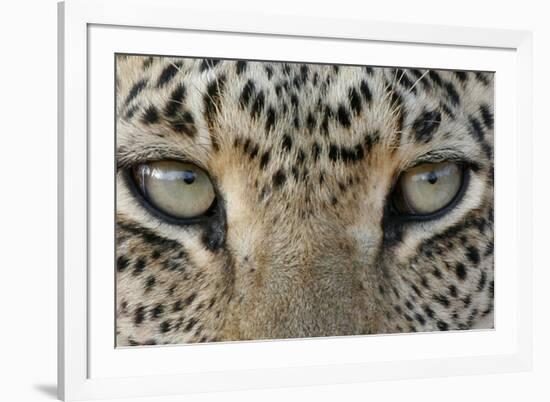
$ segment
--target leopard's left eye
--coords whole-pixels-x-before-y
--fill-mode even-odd
[[[410,169],[401,174],[396,187],[392,196],[393,205],[399,214],[411,216],[426,216],[434,214],[444,209],[448,206],[457,198],[463,185],[465,172],[462,165],[452,162],[442,162],[438,163],[424,163]]]
[[[193,164],[174,161],[158,161],[137,165],[133,170],[134,180],[141,194],[152,208],[164,215],[172,218],[186,220],[201,217],[209,211],[215,200],[215,193],[213,185],[207,173]]]

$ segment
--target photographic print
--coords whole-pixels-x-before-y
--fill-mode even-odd
[[[480,329],[493,329],[494,275],[493,250],[493,124],[494,73],[411,68],[116,54],[116,141],[116,346],[128,346],[264,340]]]

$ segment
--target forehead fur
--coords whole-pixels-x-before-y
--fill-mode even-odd
[[[459,328],[469,328],[478,317],[492,312],[492,277],[493,73],[378,67],[118,55],[116,62],[117,162],[121,171],[143,162],[168,159],[192,162],[209,172],[224,201],[223,231],[206,227],[176,227],[151,216],[134,200],[120,173],[117,182],[118,251],[120,260],[118,313],[122,343],[169,342],[364,333]],[[468,192],[458,206],[440,219],[401,227],[397,233],[385,226],[385,204],[399,174],[418,163],[445,160],[467,161],[472,169]],[[222,251],[209,249],[208,238],[223,239]]]

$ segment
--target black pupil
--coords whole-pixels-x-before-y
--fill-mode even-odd
[[[196,178],[196,174],[192,171],[184,171],[183,174],[183,180],[186,184],[190,184],[194,183]]]
[[[435,172],[434,173],[433,171],[428,174],[428,182],[431,184],[435,184],[437,182],[438,178]]]

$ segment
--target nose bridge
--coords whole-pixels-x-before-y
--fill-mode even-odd
[[[316,336],[360,333],[362,329],[365,295],[362,291],[362,283],[366,262],[356,248],[353,236],[347,235],[344,225],[340,223],[314,224],[306,220],[299,222],[282,222],[277,227],[262,225],[262,240],[257,242],[237,269],[240,273],[236,282],[238,299],[233,316],[233,328],[237,327],[241,338],[282,338],[298,336]]]

